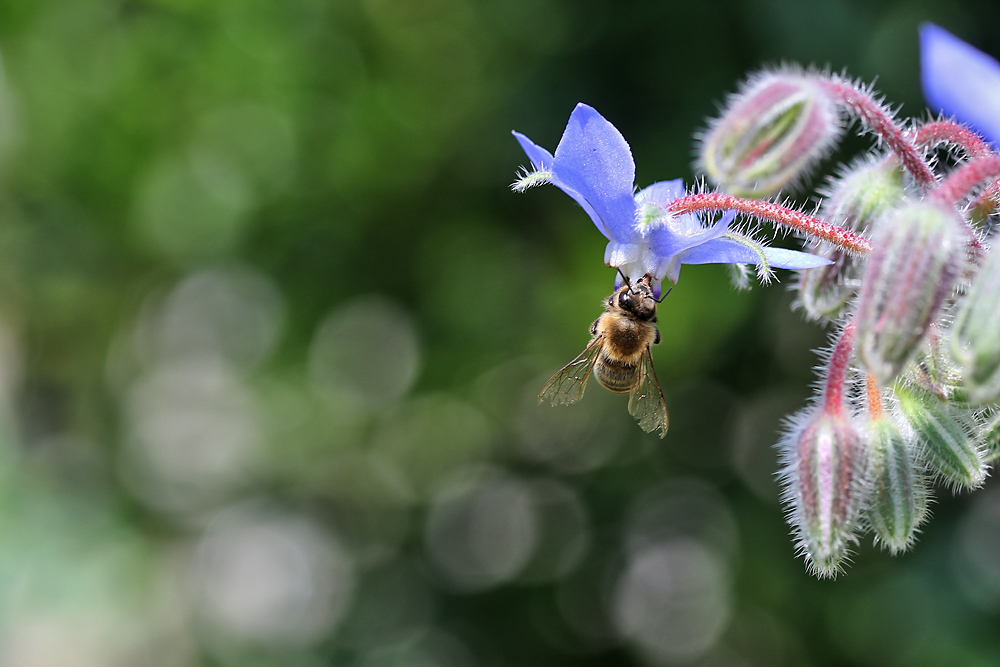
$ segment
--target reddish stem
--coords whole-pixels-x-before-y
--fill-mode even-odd
[[[967,127],[952,121],[942,120],[927,123],[919,127],[913,135],[914,144],[923,147],[932,147],[938,144],[945,143],[961,148],[969,159],[987,157],[994,154],[994,150],[988,142]],[[972,204],[972,208],[982,209],[986,216],[997,208],[996,200],[1000,195],[1000,181],[992,184],[988,191],[981,194]]]
[[[825,92],[833,97],[850,113],[859,119],[883,140],[888,147],[898,156],[903,166],[913,177],[921,187],[929,187],[934,184],[936,179],[930,166],[905,133],[896,123],[890,114],[866,91],[855,85],[838,78],[820,78],[819,83]]]
[[[823,221],[813,216],[770,202],[745,198],[723,193],[704,193],[688,195],[677,199],[666,209],[673,213],[688,213],[705,210],[719,211],[724,210],[733,210],[790,227],[811,236],[820,238],[849,251],[864,255],[871,251],[871,243],[867,238]]]
[[[991,152],[988,156],[975,159],[961,166],[955,170],[931,193],[931,197],[936,201],[948,207],[953,207],[970,194],[972,190],[986,181],[996,181],[1000,176],[1000,156]]]
[[[913,140],[916,145],[922,147],[931,147],[940,143],[949,143],[964,149],[968,157],[973,158],[988,156],[993,153],[990,145],[977,134],[966,127],[952,121],[933,121],[920,126],[913,135]]]
[[[842,413],[844,406],[844,398],[843,393],[850,364],[850,358],[853,350],[855,329],[853,317],[845,325],[837,341],[829,361],[825,383],[824,399],[823,408],[825,413],[838,416]]]

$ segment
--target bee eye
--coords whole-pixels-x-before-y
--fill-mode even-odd
[[[619,294],[619,306],[622,308],[627,308],[629,304],[628,294],[625,290]]]

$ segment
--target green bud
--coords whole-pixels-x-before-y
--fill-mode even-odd
[[[973,488],[980,486],[986,478],[986,458],[981,439],[981,429],[975,421],[972,411],[954,406],[931,394],[910,387],[899,387],[896,392],[902,413],[914,431],[915,438],[925,461],[931,470],[958,487]]]
[[[951,350],[953,358],[961,366],[964,383],[970,401],[977,404],[996,402],[1000,397],[1000,253],[995,249],[990,252],[976,275],[968,292],[960,306],[951,330]]]
[[[929,492],[927,479],[916,459],[912,443],[888,417],[882,417],[872,422],[868,435],[870,481],[872,485],[868,510],[868,517],[878,542],[895,555],[904,551],[913,543],[918,528],[926,518]]]
[[[750,79],[741,91],[731,97],[722,116],[714,121],[700,143],[699,159],[702,170],[712,182],[730,193],[748,197],[766,197],[774,194],[803,175],[822,157],[838,138],[842,130],[838,111],[833,102],[810,75],[788,70],[761,73]]]
[[[853,166],[830,184],[818,217],[852,231],[865,231],[902,201],[905,193],[902,170],[896,164],[884,160],[874,161],[867,160]],[[835,320],[856,293],[860,282],[859,259],[828,243],[822,241],[813,244],[809,251],[831,260],[833,264],[800,272],[799,301],[808,316],[813,319]]]
[[[855,321],[857,328],[856,349],[866,369],[876,377],[882,386],[890,385],[914,356],[931,324],[937,317],[945,297],[950,294],[965,258],[964,231],[956,213],[926,202],[913,202],[899,208],[879,223],[872,240],[873,249],[863,275]]]
[[[982,436],[984,448],[984,461],[987,465],[1000,459],[1000,412],[993,412],[985,421],[982,427]]]

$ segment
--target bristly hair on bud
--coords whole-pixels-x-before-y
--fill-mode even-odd
[[[877,221],[902,202],[906,193],[905,180],[897,161],[878,156],[859,159],[828,182],[819,193],[825,196],[817,214],[823,220],[853,232],[867,233]],[[859,258],[829,243],[816,240],[809,251],[831,260],[832,264],[800,272],[795,305],[801,306],[809,319],[833,321],[839,317],[859,289],[862,263]]]
[[[885,413],[871,421],[867,430],[870,490],[867,517],[875,536],[875,542],[895,555],[906,551],[914,542],[920,526],[927,519],[930,494],[928,480],[919,457],[912,430],[900,427],[899,422]]]
[[[882,386],[890,386],[917,351],[931,325],[938,316],[942,304],[951,291],[966,259],[964,225],[955,211],[925,201],[915,201],[902,205],[879,223],[872,238],[873,250],[868,259],[862,282],[856,313],[858,353],[866,369],[875,376]]]
[[[847,412],[831,413],[818,406],[811,406],[790,417],[784,435],[778,444],[782,465],[779,475],[783,488],[782,499],[786,507],[786,517],[793,530],[798,551],[805,557],[808,568],[819,578],[836,577],[849,559],[852,545],[857,544],[866,493],[864,444],[860,432]]]
[[[899,383],[895,389],[901,413],[913,431],[923,459],[927,464],[929,469],[955,488],[972,489],[981,486],[987,475],[986,457],[982,440],[982,429],[976,418],[976,411],[949,402],[941,397],[916,387]]]
[[[843,130],[838,108],[818,83],[817,75],[789,67],[766,70],[751,76],[739,92],[730,96],[721,114],[699,138],[697,164],[712,183],[729,193],[747,197],[769,197],[799,181],[835,144]]]
[[[844,391],[853,345],[854,325],[849,322],[844,328],[831,354],[827,365],[822,396],[815,404],[801,411],[789,419],[786,432],[778,444],[782,465],[779,477],[783,488],[782,495],[788,521],[796,538],[799,551],[804,555],[809,569],[820,578],[837,576],[849,558],[851,546],[857,543],[866,493],[866,476],[867,458],[861,432],[847,408]]]
[[[993,239],[994,245],[973,280],[970,288],[959,308],[951,329],[950,338],[952,356],[962,369],[962,376],[970,401],[977,404],[992,403],[1000,399],[1000,252],[995,246],[997,239]]]
[[[984,460],[986,464],[990,464],[1000,459],[1000,410],[993,410],[995,411],[979,414],[982,420],[981,424],[980,433],[982,438],[984,454]]]

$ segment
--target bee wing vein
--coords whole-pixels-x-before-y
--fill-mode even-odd
[[[589,343],[583,352],[556,373],[550,379],[543,387],[538,396],[539,403],[549,400],[554,405],[575,403],[583,396],[587,382],[592,372],[595,363],[603,347],[603,336],[597,336]]]
[[[665,437],[669,423],[666,403],[654,369],[650,350],[648,345],[641,358],[638,381],[631,392],[628,406],[629,412],[637,421],[639,426],[648,433],[660,428],[660,438]]]

